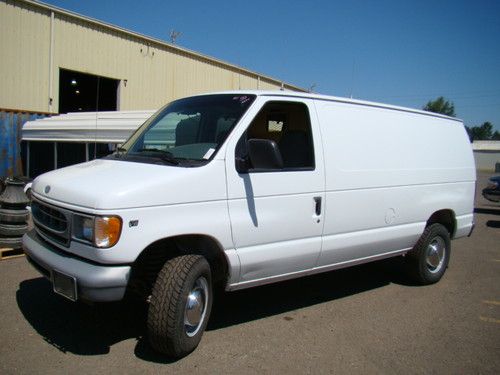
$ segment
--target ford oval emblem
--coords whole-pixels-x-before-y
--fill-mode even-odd
[[[44,191],[47,195],[49,193],[51,188],[50,185],[47,185],[44,190]]]

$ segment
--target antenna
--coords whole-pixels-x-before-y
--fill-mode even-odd
[[[316,83],[313,83],[309,88],[308,92],[311,93],[313,93],[316,86]]]
[[[171,29],[170,34],[170,40],[172,44],[176,44],[176,42],[177,38],[181,36],[183,34],[179,31],[175,31],[174,29]]]

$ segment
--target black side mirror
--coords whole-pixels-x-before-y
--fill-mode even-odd
[[[248,157],[244,157],[236,156],[235,161],[236,171],[241,174],[242,173],[247,173],[250,168],[249,163],[250,165],[249,159]]]
[[[257,170],[274,170],[283,168],[283,162],[282,157],[277,144],[273,140],[265,139],[249,139],[247,144],[248,148],[248,152],[249,158],[253,168]]]

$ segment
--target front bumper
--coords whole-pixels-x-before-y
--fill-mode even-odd
[[[130,275],[131,267],[126,265],[115,266],[109,265],[100,265],[88,262],[82,259],[63,252],[43,240],[37,235],[35,230],[31,230],[23,236],[23,248],[28,260],[36,269],[46,277],[53,282],[53,272],[56,271],[74,277],[76,280],[78,299],[95,302],[115,301],[123,299]]]

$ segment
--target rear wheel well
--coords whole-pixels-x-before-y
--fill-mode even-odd
[[[153,286],[158,274],[167,260],[180,255],[195,254],[204,256],[210,265],[214,286],[220,285],[224,285],[228,276],[228,264],[222,248],[218,242],[211,237],[203,235],[183,235],[163,239],[156,241],[143,250],[132,266],[131,274],[129,280],[127,294],[144,299],[150,295]]]
[[[434,212],[428,220],[427,219],[426,228],[433,224],[440,224],[444,226],[448,231],[450,235],[450,238],[453,238],[455,233],[456,227],[456,222],[455,215],[453,211],[449,209],[445,209],[438,211]]]

